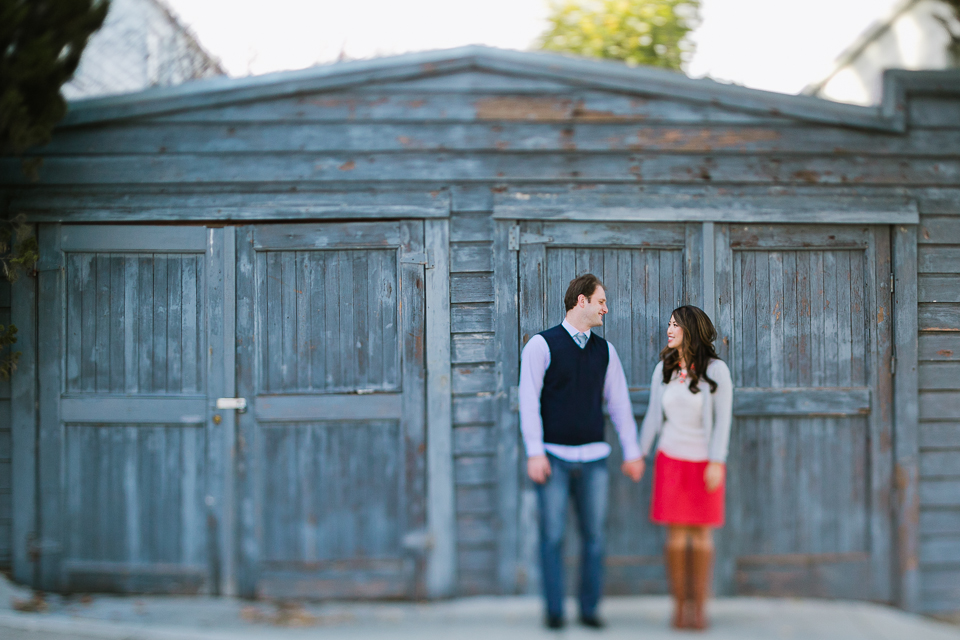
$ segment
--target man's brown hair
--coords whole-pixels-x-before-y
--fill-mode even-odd
[[[598,288],[603,286],[599,279],[595,275],[587,273],[580,276],[570,281],[568,288],[564,297],[565,310],[568,311],[577,305],[578,297],[583,294],[589,301]]]

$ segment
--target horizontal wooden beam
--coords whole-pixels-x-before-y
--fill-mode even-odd
[[[831,416],[864,415],[870,413],[870,389],[861,387],[841,389],[830,388],[737,388],[734,393],[734,414],[740,416],[796,416],[819,415]]]
[[[734,390],[733,415],[745,417],[760,416],[864,415],[870,411],[870,390],[866,388],[849,388],[843,389],[821,388],[739,388]],[[634,389],[629,392],[635,416],[645,415],[649,401],[650,389]]]
[[[65,252],[150,252],[201,253],[206,250],[207,238],[207,228],[200,226],[154,226],[150,225],[114,226],[62,225],[61,230],[61,249]]]
[[[366,394],[294,395],[258,396],[254,402],[254,412],[258,421],[265,423],[288,422],[341,422],[344,416],[350,416],[350,421],[396,420],[400,418],[402,406],[400,393],[372,393]]]
[[[851,185],[880,187],[919,184],[946,188],[955,186],[960,178],[960,158],[877,157],[861,163],[842,156],[789,156],[767,155],[663,154],[625,151],[605,152],[513,152],[508,150],[484,153],[443,151],[314,153],[310,152],[101,156],[61,156],[44,159],[37,183],[22,175],[19,160],[0,158],[0,185],[21,188],[33,185],[123,185],[127,187],[150,185],[232,185],[267,183],[301,189],[368,183],[431,181],[439,186],[460,182],[615,183],[633,185],[640,183],[758,185],[786,187],[806,185],[834,186]],[[645,202],[633,202],[627,206],[654,208]],[[824,198],[824,211],[838,211]],[[888,222],[911,223],[896,217]],[[781,206],[774,213],[790,213]],[[864,211],[871,214],[874,209],[865,205]],[[737,208],[733,198],[728,206]]]
[[[514,190],[503,194],[496,194],[494,201],[494,218],[506,219],[592,221],[761,223],[820,224],[919,224],[919,213],[916,201],[899,199],[788,197],[718,197],[691,203],[691,198],[665,196],[643,197],[636,194],[609,194],[593,195],[588,192],[563,193]]]
[[[401,244],[400,222],[351,222],[321,227],[314,225],[263,225],[255,228],[253,244],[256,250],[302,250],[371,247],[380,247],[384,248],[397,247]]]
[[[357,191],[323,191],[287,190],[280,193],[254,185],[247,185],[239,192],[224,189],[218,194],[215,189],[158,191],[154,189],[72,189],[68,190],[28,189],[11,196],[10,210],[24,214],[28,220],[39,222],[117,222],[132,223],[144,221],[249,221],[281,218],[286,220],[358,218],[395,219],[445,218],[450,214],[450,194],[447,190],[430,188],[414,191],[402,191],[378,187]]]
[[[60,402],[60,410],[61,420],[68,425],[72,423],[103,423],[133,425],[137,424],[198,426],[205,422],[208,409],[208,401],[206,397],[102,397],[91,395],[84,397],[63,397]]]

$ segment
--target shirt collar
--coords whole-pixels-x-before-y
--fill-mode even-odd
[[[561,324],[565,330],[569,333],[571,337],[575,336],[579,331],[565,319],[564,319]],[[587,329],[584,333],[589,340],[591,334],[591,330]]]

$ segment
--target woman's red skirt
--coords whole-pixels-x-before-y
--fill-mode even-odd
[[[719,527],[724,524],[725,510],[725,481],[713,492],[707,492],[704,475],[708,461],[688,461],[671,458],[658,451],[655,461],[651,507],[651,518],[655,523]]]

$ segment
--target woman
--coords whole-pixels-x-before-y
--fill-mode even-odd
[[[660,435],[654,469],[651,520],[668,527],[665,561],[675,605],[672,625],[677,628],[705,629],[707,625],[704,609],[713,561],[712,529],[724,523],[725,465],[732,415],[732,383],[728,367],[717,356],[713,344],[717,336],[715,328],[707,315],[698,307],[682,306],[672,312],[667,332],[668,340],[653,374],[649,406],[641,429],[640,446],[645,457],[656,436]]]

